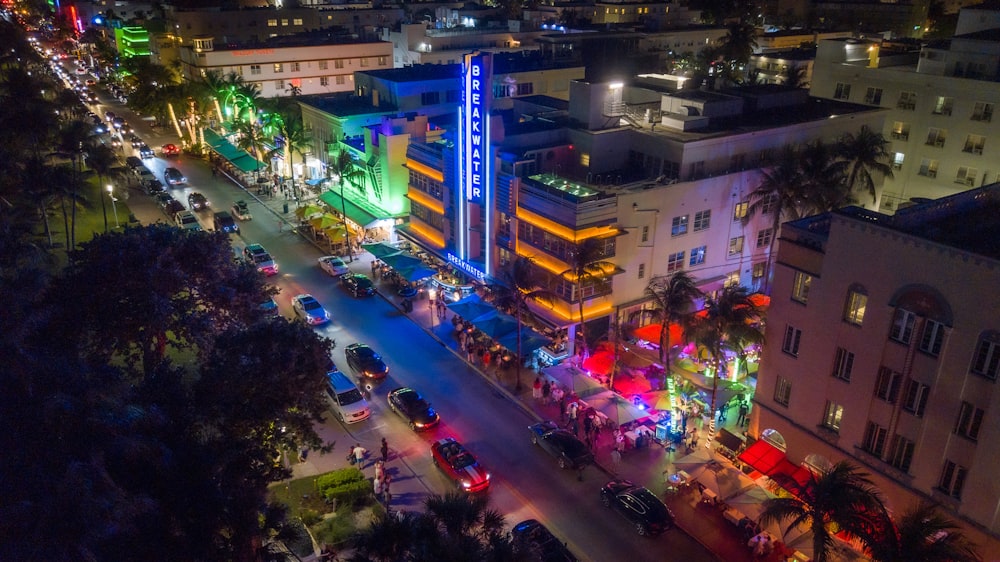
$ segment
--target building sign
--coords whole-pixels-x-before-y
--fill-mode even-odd
[[[251,49],[247,50],[237,50],[231,51],[232,56],[241,57],[246,56],[250,56],[271,55],[275,53],[275,49]]]
[[[464,187],[466,199],[472,203],[483,204],[488,183],[490,182],[489,113],[492,73],[490,56],[482,54],[466,55],[465,66],[463,112],[464,116],[462,153],[464,172]]]
[[[449,262],[464,272],[474,277],[478,280],[481,281],[485,280],[487,276],[486,273],[455,255],[449,252],[447,254],[447,258]]]

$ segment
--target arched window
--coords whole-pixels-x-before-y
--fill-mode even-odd
[[[785,439],[777,430],[771,429],[764,429],[761,434],[761,439],[769,443],[782,451],[786,451],[787,447]]]

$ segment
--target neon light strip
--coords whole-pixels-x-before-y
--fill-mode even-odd
[[[458,166],[458,180],[459,184],[458,189],[454,191],[456,210],[456,218],[458,222],[458,228],[456,232],[457,243],[456,247],[459,257],[464,259],[465,254],[464,251],[465,227],[464,223],[465,205],[465,168],[464,164],[465,140],[464,127],[458,126],[459,142],[458,144],[460,153],[457,158]],[[459,110],[459,117],[460,123],[464,123],[466,118],[463,105]]]
[[[482,235],[485,239],[485,249],[483,257],[483,262],[485,265],[485,272],[488,276],[492,275],[490,254],[491,250],[490,238],[492,234],[492,228],[491,228],[493,209],[493,200],[492,191],[493,179],[491,171],[493,157],[492,157],[490,129],[490,117],[488,114],[484,116],[484,137],[483,174],[484,194],[483,201],[485,220],[485,229]],[[492,95],[491,91],[483,94],[486,95]]]

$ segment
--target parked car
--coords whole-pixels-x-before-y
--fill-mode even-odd
[[[280,312],[276,300],[272,297],[262,303],[258,306],[258,310],[266,316],[280,317]]]
[[[180,154],[180,149],[176,145],[168,143],[162,146],[162,152],[164,156],[176,156]]]
[[[160,192],[153,195],[154,200],[161,209],[161,210],[165,209],[167,205],[170,201],[175,201],[172,195],[166,192]]]
[[[341,276],[341,283],[344,288],[356,298],[363,296],[371,296],[375,294],[375,288],[373,283],[366,275],[354,273],[355,274],[346,274]]]
[[[387,401],[391,410],[406,420],[411,430],[426,430],[435,426],[440,422],[440,417],[430,405],[416,390],[406,387],[402,387],[389,392],[387,396]]]
[[[323,324],[329,321],[329,314],[319,302],[311,294],[301,294],[292,298],[292,306],[296,317],[311,325],[318,325]]]
[[[239,233],[239,226],[231,215],[225,211],[215,212],[213,216],[213,226],[216,231],[223,231],[229,233]]]
[[[202,230],[196,216],[189,211],[181,211],[176,214],[175,219],[177,226],[183,229],[198,230]]]
[[[569,551],[565,544],[557,539],[545,526],[535,519],[528,519],[515,525],[511,532],[515,542],[521,543],[529,552],[530,560],[538,562],[577,562],[577,558]]]
[[[643,536],[660,534],[674,527],[674,516],[663,502],[654,494],[644,487],[636,485],[627,480],[611,480],[600,491],[603,504],[614,509],[620,513],[634,525],[637,533]]]
[[[453,438],[448,437],[435,442],[431,445],[432,459],[433,463],[455,483],[460,491],[472,493],[488,489],[491,481],[491,473],[479,464],[475,456]]]
[[[134,170],[143,165],[143,163],[141,159],[137,157],[133,156],[128,156],[125,160],[126,165],[131,169]]]
[[[165,214],[169,217],[173,219],[178,214],[182,212],[188,212],[180,201],[172,199],[164,205],[163,210]]]
[[[177,168],[171,167],[167,167],[164,171],[164,179],[166,183],[172,186],[182,184],[187,182],[187,178]]]
[[[274,275],[278,273],[278,266],[269,253],[265,250],[263,246],[259,244],[249,244],[243,250],[244,260],[248,263],[256,266],[259,271],[269,276]]]
[[[571,432],[561,428],[555,423],[551,421],[545,421],[528,426],[532,444],[538,445],[545,451],[557,459],[558,465],[561,469],[572,468],[582,468],[593,463],[594,457],[587,445]]]
[[[382,357],[366,344],[359,343],[355,343],[345,347],[345,355],[349,366],[359,375],[366,378],[380,380],[386,378],[388,371],[388,367],[382,359]]]
[[[242,200],[238,200],[232,205],[231,210],[233,215],[241,221],[245,221],[252,220],[252,216],[249,210],[248,206],[246,202]]]
[[[356,423],[369,418],[371,414],[370,406],[358,388],[342,373],[335,369],[327,373],[327,383],[326,390],[332,402],[333,410],[344,423]]]
[[[322,270],[332,276],[336,277],[350,273],[350,271],[343,259],[337,256],[324,256],[317,259]]]
[[[164,187],[162,183],[155,178],[146,180],[143,186],[147,194],[153,195],[151,194],[159,193],[164,191]]]
[[[143,145],[139,147],[138,151],[142,159],[152,158],[156,157],[153,151],[148,145],[143,144]]]
[[[193,192],[188,195],[188,203],[191,210],[194,211],[206,210],[210,207],[210,203],[204,195],[199,192]]]
[[[139,167],[134,170],[139,179],[139,183],[144,186],[151,180],[156,180],[156,178],[152,172],[148,168],[144,166]]]

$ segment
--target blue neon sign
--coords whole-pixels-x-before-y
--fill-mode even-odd
[[[464,97],[464,145],[465,196],[468,201],[483,205],[486,189],[489,181],[489,101],[490,95],[487,89],[491,79],[491,74],[488,55],[468,55],[466,61]]]
[[[449,252],[447,254],[447,258],[450,263],[466,273],[474,277],[480,281],[485,281],[487,274],[468,262]]]

